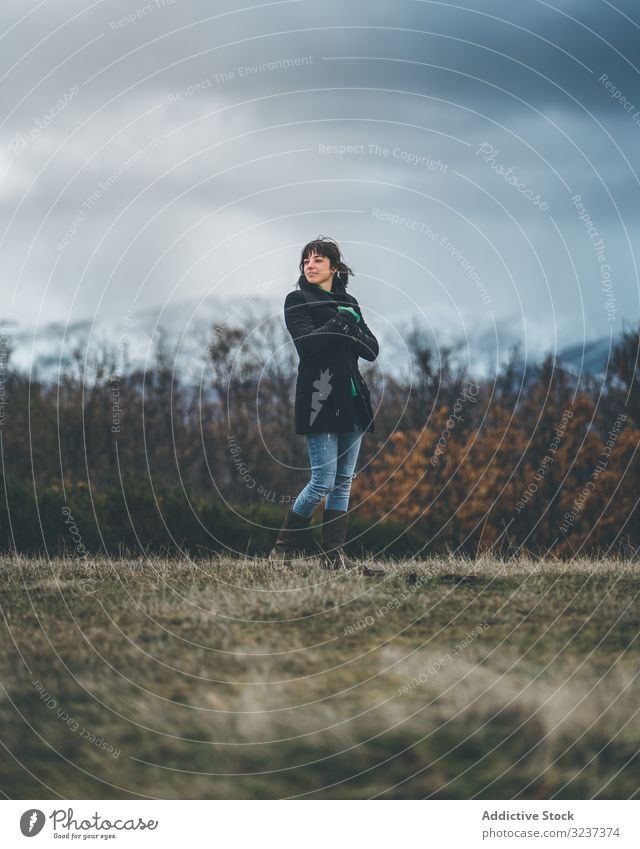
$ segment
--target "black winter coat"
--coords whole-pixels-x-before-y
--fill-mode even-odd
[[[309,283],[302,274],[298,281],[298,288],[286,296],[284,308],[285,322],[300,358],[295,394],[295,433],[300,434],[327,432],[345,433],[354,431],[356,419],[351,377],[363,402],[363,413],[367,421],[365,431],[374,433],[373,415],[368,388],[358,369],[358,357],[374,362],[379,352],[378,341],[366,324],[356,297],[350,296],[336,274],[331,292]],[[349,326],[338,310],[340,304],[353,307],[361,317],[357,325],[357,336],[349,335]]]

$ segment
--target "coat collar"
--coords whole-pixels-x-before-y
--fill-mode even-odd
[[[331,293],[315,285],[308,283],[304,275],[300,275],[298,282],[298,287],[304,291],[317,295],[319,299],[324,297],[329,301],[336,301],[344,305],[351,305],[352,301],[351,297],[347,293],[345,287],[335,274]]]

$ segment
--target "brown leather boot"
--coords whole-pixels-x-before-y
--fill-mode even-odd
[[[323,567],[329,569],[352,569],[361,571],[363,575],[370,577],[384,577],[385,571],[365,564],[360,566],[347,556],[342,547],[345,541],[349,518],[348,512],[324,508],[322,519],[322,535]]]
[[[322,537],[323,567],[330,569],[351,569],[356,568],[356,564],[347,557],[342,547],[344,543],[349,520],[348,512],[324,508],[322,518]]]
[[[290,507],[282,527],[267,560],[273,562],[286,562],[305,554],[310,540],[310,526],[311,516],[306,517],[293,511]]]

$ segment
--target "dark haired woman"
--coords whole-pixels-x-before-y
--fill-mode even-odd
[[[305,551],[310,540],[310,519],[319,502],[325,499],[322,521],[322,552],[324,565],[329,568],[345,568],[355,566],[346,558],[343,548],[348,522],[348,506],[352,480],[363,434],[375,432],[368,388],[358,369],[358,357],[374,362],[379,352],[378,342],[366,324],[357,300],[346,292],[349,277],[353,272],[342,259],[339,247],[334,241],[320,237],[303,247],[299,268],[301,273],[296,289],[286,296],[284,308],[285,322],[300,358],[295,397],[295,433],[306,435],[312,477],[290,509],[269,557],[270,561],[283,561]]]

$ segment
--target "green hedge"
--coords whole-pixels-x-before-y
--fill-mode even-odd
[[[0,551],[55,557],[65,554],[73,555],[159,553],[179,556],[182,551],[190,556],[206,555],[214,552],[256,556],[267,555],[286,514],[287,507],[261,503],[254,506],[226,504],[216,497],[206,499],[178,486],[163,485],[152,489],[150,483],[133,478],[125,481],[123,486],[109,485],[92,489],[82,482],[68,486],[64,492],[58,483],[35,489],[28,484],[8,480],[4,482],[5,497],[0,504]],[[381,523],[372,527],[354,514],[349,526],[347,552],[355,556],[377,553],[395,557],[407,557],[419,550],[419,541],[395,523]],[[320,529],[317,525],[321,512],[319,508],[314,519],[314,536],[320,541]]]

